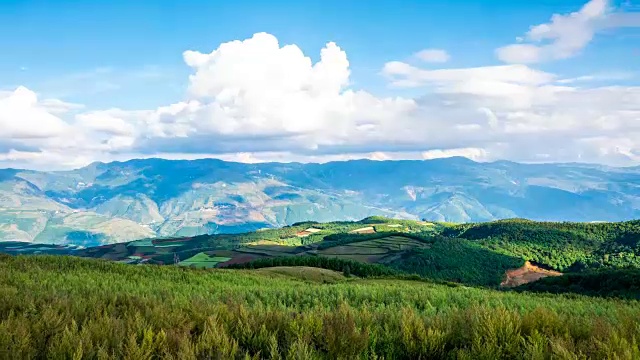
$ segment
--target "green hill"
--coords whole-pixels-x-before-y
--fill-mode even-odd
[[[507,270],[520,268],[527,260],[539,267],[564,272],[578,273],[598,269],[640,268],[640,221],[613,223],[563,223],[535,222],[521,219],[462,225],[370,217],[359,221],[322,223],[314,222],[303,222],[276,229],[264,229],[249,233],[206,235],[187,237],[147,239],[84,249],[68,249],[64,251],[58,247],[32,246],[0,243],[0,251],[16,254],[43,253],[67,254],[138,264],[145,263],[163,265],[178,263],[182,266],[211,268],[216,267],[315,266],[325,267],[330,258],[332,270],[342,271],[347,263],[352,268],[366,264],[384,268],[397,274],[414,275],[430,279],[457,282],[472,285],[497,287],[505,280]]]
[[[446,228],[442,234],[446,236],[468,239],[490,249],[525,258],[559,271],[581,271],[586,269],[636,267],[640,266],[640,220],[615,223],[599,223],[537,222],[519,219],[483,223],[458,225]]]

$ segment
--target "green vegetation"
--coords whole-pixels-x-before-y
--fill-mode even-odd
[[[346,279],[326,284],[251,270],[198,270],[178,267],[132,266],[103,261],[58,256],[0,257],[0,358],[102,359],[115,358],[140,359],[168,358],[179,359],[470,359],[606,359],[639,359],[640,307],[638,302],[562,295],[524,294],[393,279]]]
[[[182,261],[182,265],[193,263],[193,256],[207,256],[213,258],[196,263],[208,267],[222,267],[273,258],[290,257],[309,257],[332,258],[369,264],[383,265],[405,274],[416,274],[428,278],[467,284],[498,287],[504,279],[506,270],[521,267],[525,260],[556,271],[577,273],[601,269],[640,268],[640,221],[616,223],[548,223],[517,219],[475,224],[426,223],[417,221],[388,219],[380,217],[370,217],[360,221],[320,223],[304,222],[278,229],[265,229],[251,233],[207,235],[180,238],[148,239],[81,250],[55,247],[37,247],[22,245],[0,246],[0,250],[15,254],[41,253],[66,254],[135,263],[174,264],[176,258]],[[374,233],[358,234],[351,231],[373,226]]]
[[[467,240],[461,239],[438,237],[434,237],[430,247],[408,251],[399,258],[391,260],[388,265],[406,273],[415,273],[427,278],[444,280],[476,285],[495,286],[503,280],[507,270],[521,267],[524,263],[523,259],[510,256],[491,251],[479,245]]]
[[[640,269],[623,269],[621,270],[604,270],[582,273],[574,273],[566,274],[560,277],[551,277],[542,279],[538,281],[523,285],[515,289],[518,291],[529,291],[555,293],[573,293],[594,296],[623,298],[640,300]]]
[[[588,269],[609,268],[640,267],[640,221],[633,221],[617,223],[562,223],[538,222],[517,219],[486,223],[457,225],[444,230],[442,235],[469,239],[489,249],[533,261],[559,271],[582,271]]]
[[[371,240],[381,239],[391,237],[397,237],[400,233],[396,231],[389,232],[385,232],[379,233],[379,232],[368,234],[335,233],[324,237],[322,243],[318,244],[317,249],[319,250],[326,249],[331,247],[344,245]],[[425,238],[408,233],[401,233],[402,236],[408,238],[424,242],[426,242]]]
[[[186,260],[179,262],[178,265],[182,266],[200,268],[211,268],[215,267],[218,263],[225,262],[231,259],[227,257],[208,256],[210,255],[201,252],[191,257]]]
[[[344,273],[347,267],[349,270],[349,274],[355,275],[361,277],[375,277],[399,275],[399,273],[385,266],[374,264],[368,264],[351,260],[340,259],[327,257],[303,256],[289,257],[267,258],[252,261],[247,263],[230,265],[228,268],[239,269],[254,269],[287,266],[297,266],[314,267],[326,269]]]

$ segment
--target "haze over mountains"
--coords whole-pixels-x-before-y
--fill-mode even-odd
[[[286,225],[301,221],[357,220],[374,215],[411,219],[426,219],[434,221],[471,222],[520,217],[536,220],[575,221],[621,221],[640,217],[640,169],[578,164],[521,164],[509,162],[479,163],[463,158],[456,157],[424,161],[379,161],[361,160],[320,164],[282,163],[243,164],[211,159],[187,161],[152,159],[107,163],[95,163],[77,170],[61,172],[44,172],[0,169],[0,239],[66,244],[93,245],[150,237],[178,235],[186,236],[208,233],[253,231],[260,228]]]

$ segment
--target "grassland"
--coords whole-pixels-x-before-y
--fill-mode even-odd
[[[169,266],[133,266],[103,261],[60,256],[0,257],[0,359],[99,359],[119,358],[136,359],[170,358],[175,359],[576,359],[636,359],[640,357],[638,342],[640,338],[640,302],[572,296],[520,293],[393,279],[336,278],[331,284],[296,277],[296,270],[201,270]]]

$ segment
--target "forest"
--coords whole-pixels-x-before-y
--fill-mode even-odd
[[[456,225],[443,228],[442,235],[449,237],[466,239],[477,243],[488,249],[535,262],[556,270],[573,272],[591,269],[640,267],[640,221],[633,221],[613,223],[536,222],[522,219],[512,219],[485,223]]]
[[[627,269],[618,269],[612,270],[608,269],[577,273],[571,273],[558,277],[551,277],[542,279],[516,288],[517,291],[530,291],[559,294],[564,293],[572,293],[603,297],[633,299],[640,300],[640,269],[634,268]]]

